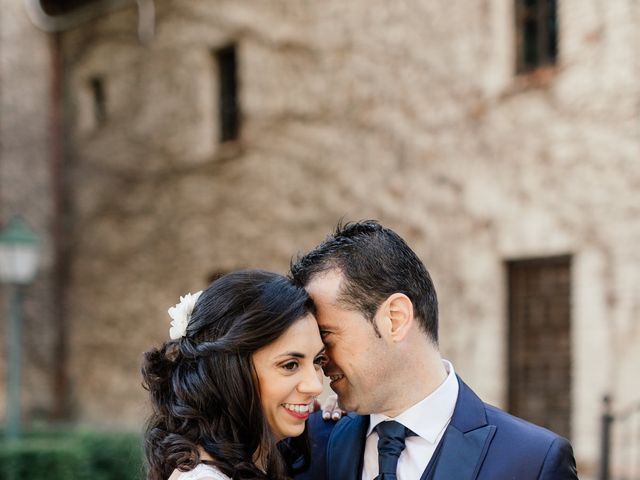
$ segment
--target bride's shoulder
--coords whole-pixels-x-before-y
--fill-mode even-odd
[[[168,480],[230,480],[230,478],[219,471],[216,467],[204,464],[199,464],[194,469],[187,472],[181,472],[176,469]]]

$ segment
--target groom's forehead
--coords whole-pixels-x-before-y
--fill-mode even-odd
[[[320,272],[312,277],[305,287],[310,296],[316,304],[321,303],[335,304],[335,306],[339,306],[338,304],[343,291],[344,278],[341,272],[335,268],[327,271]]]

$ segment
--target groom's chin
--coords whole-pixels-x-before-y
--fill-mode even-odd
[[[351,398],[347,395],[342,395],[338,394],[337,404],[340,409],[346,412],[351,412],[358,413],[357,410],[358,406],[356,402],[353,402]]]

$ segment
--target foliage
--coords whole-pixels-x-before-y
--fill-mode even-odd
[[[113,480],[140,480],[144,479],[142,463],[142,448],[140,436],[130,433],[96,432],[81,430],[56,431],[48,430],[27,433],[19,440],[12,442],[0,439],[0,480]]]

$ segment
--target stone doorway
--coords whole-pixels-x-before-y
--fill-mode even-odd
[[[508,382],[508,406],[511,413],[570,438],[571,398],[571,256],[559,256],[543,258],[511,261],[507,262],[508,276],[509,365]]]

